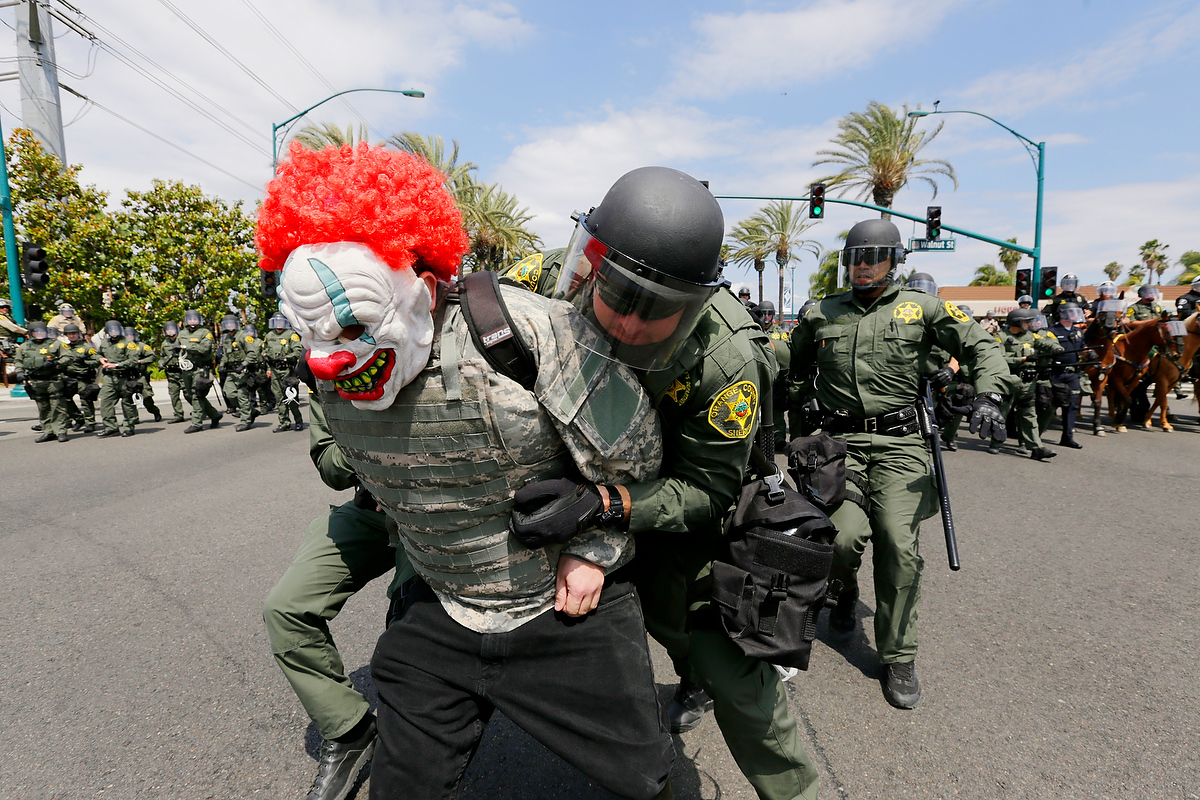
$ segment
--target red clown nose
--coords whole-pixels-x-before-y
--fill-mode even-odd
[[[348,351],[336,351],[325,357],[316,356],[310,351],[307,357],[307,361],[314,375],[319,379],[329,381],[333,380],[346,366],[355,363],[356,357]]]

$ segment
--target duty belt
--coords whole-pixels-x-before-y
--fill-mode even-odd
[[[869,433],[896,436],[905,436],[916,432],[920,429],[915,405],[908,405],[896,410],[869,418],[858,418],[842,410],[836,410],[827,418],[824,426],[829,432],[837,434],[860,433]]]

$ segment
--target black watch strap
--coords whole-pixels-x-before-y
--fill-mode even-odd
[[[598,521],[602,524],[610,526],[619,525],[624,521],[624,506],[622,496],[615,486],[606,486],[609,503],[608,508],[600,512],[597,517]]]

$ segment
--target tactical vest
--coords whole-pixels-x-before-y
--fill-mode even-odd
[[[452,617],[476,631],[495,627],[496,617],[524,610],[540,613],[553,594],[559,547],[528,549],[508,534],[514,490],[530,482],[565,475],[574,465],[549,416],[530,392],[490,368],[472,344],[458,305],[449,301],[443,307],[444,320],[426,368],[399,392],[393,404],[384,411],[361,411],[337,394],[331,382],[317,382],[330,431],[360,480],[397,524],[405,551],[416,570],[435,590]]]

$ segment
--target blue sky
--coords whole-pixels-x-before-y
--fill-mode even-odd
[[[83,178],[113,193],[145,187],[152,178],[178,178],[228,199],[255,202],[269,176],[270,126],[338,89],[363,86],[424,89],[424,100],[358,93],[349,107],[334,100],[308,118],[345,124],[366,120],[377,135],[410,130],[456,140],[483,180],[499,182],[535,215],[534,227],[550,247],[566,244],[570,211],[596,205],[614,179],[634,167],[661,163],[709,180],[716,194],[800,194],[827,169],[811,166],[841,117],[875,100],[893,106],[978,110],[1047,146],[1044,262],[1094,283],[1109,260],[1131,265],[1147,238],[1165,241],[1173,264],[1184,251],[1200,249],[1200,9],[1195,2],[1026,2],[931,0],[834,0],[742,3],[372,2],[365,0],[88,0],[83,19],[50,1],[99,37],[100,47],[57,25],[55,43],[62,82],[184,149],[186,154],[67,94],[62,98],[66,129],[68,160],[84,165]],[[945,115],[945,128],[923,154],[953,163],[960,188],[943,181],[937,200],[946,224],[1032,244],[1036,173],[1019,141],[992,123],[965,115]],[[229,134],[126,66],[117,54],[146,65],[134,49],[154,60],[185,95],[197,90],[231,115],[249,142]],[[961,239],[955,254],[922,254],[909,260],[945,284],[966,283],[980,263],[995,262],[996,247]],[[831,205],[828,218],[810,234],[825,246],[867,212]],[[0,83],[0,117],[7,132],[20,121],[17,82]],[[920,214],[931,201],[929,189],[919,182],[900,192],[895,208]],[[724,201],[728,228],[756,209],[756,203]],[[247,68],[236,65],[170,9],[174,6]],[[802,293],[815,262],[809,255],[796,266],[796,291]],[[262,18],[305,55],[315,74],[284,47]],[[0,55],[12,69],[13,33],[0,37]],[[0,10],[0,19],[13,23],[12,8]]]

